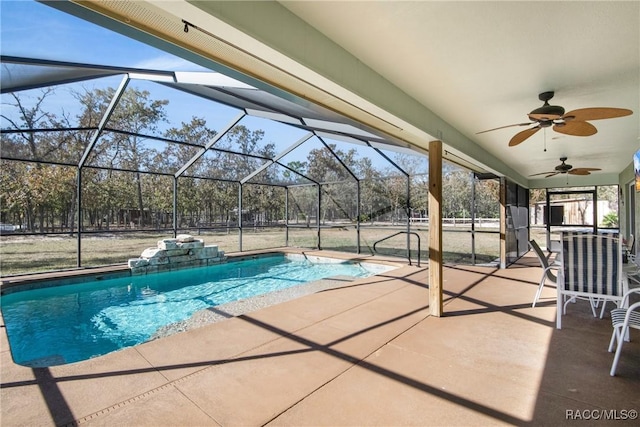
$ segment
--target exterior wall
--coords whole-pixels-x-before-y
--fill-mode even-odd
[[[593,203],[590,201],[576,201],[551,202],[551,206],[562,206],[564,209],[563,224],[576,225],[593,225]],[[544,225],[544,215],[545,203],[536,203],[535,208],[531,210],[531,225]],[[605,215],[612,211],[607,201],[598,201],[597,208],[597,219],[598,225],[602,224]],[[584,214],[580,213],[584,210]]]

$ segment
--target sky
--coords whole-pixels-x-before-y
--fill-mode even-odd
[[[90,64],[173,71],[208,71],[202,67],[155,48],[33,0],[0,0],[0,47],[3,55],[50,60],[74,62]],[[194,114],[200,116],[198,110],[183,108],[179,105],[193,98],[153,83],[136,82],[136,87],[149,90],[153,99],[170,99],[170,104],[167,113],[174,119],[173,123],[165,124],[164,127],[179,126],[180,122],[189,122]],[[71,87],[75,90],[101,88],[107,86],[118,87],[122,76],[106,79],[99,79],[66,86],[57,90],[55,99],[50,97],[48,108],[60,115],[63,108],[67,112],[78,109],[77,103],[70,92]],[[223,126],[230,120],[229,116],[237,114],[236,110],[226,112],[222,114],[217,110],[205,118],[212,129]],[[7,115],[11,113],[5,101],[2,106],[2,113]],[[26,98],[37,95],[34,90],[29,93],[20,93]],[[208,102],[210,112],[214,103]]]
[[[40,59],[169,71],[208,71],[202,67],[155,48],[33,0],[0,0],[0,50],[3,55]],[[147,83],[155,88],[150,91],[153,99],[168,99],[167,115],[171,118],[171,123],[163,127],[180,127],[180,122],[189,122],[194,115],[206,119],[208,127],[218,130],[225,126],[239,111],[207,101],[175,91],[160,85]],[[246,125],[253,123],[266,133],[264,143],[276,143],[276,152],[280,151],[278,147],[287,147],[301,137],[304,132],[279,123],[251,118],[240,122]],[[54,110],[73,111],[77,103],[68,90],[65,92],[56,91]],[[306,143],[300,150],[295,150],[290,156],[300,157],[295,160],[305,160],[308,148]],[[121,77],[111,79],[108,84],[113,87],[119,84]],[[380,161],[386,166],[389,165],[375,154],[372,159],[375,165]],[[2,114],[9,115],[7,104],[3,99]],[[85,82],[81,85],[86,88],[90,83]],[[7,124],[1,119],[0,127]],[[107,82],[94,84],[105,86]],[[350,146],[342,148],[348,150]]]
[[[177,71],[203,71],[204,68],[162,51],[83,20],[33,0],[0,0],[0,43],[2,54],[42,59],[59,60],[94,64]]]
[[[0,0],[0,48],[3,55],[101,65],[172,71],[211,71],[198,65],[51,7],[33,0]],[[209,127],[217,130],[224,127],[238,114],[238,110],[224,106],[152,83],[136,81],[135,86],[141,89],[149,90],[153,99],[169,99],[169,104],[165,109],[172,122],[160,126],[160,128],[179,127],[181,122],[189,122],[194,115],[205,118]],[[275,122],[243,119],[243,124],[254,123],[266,132],[265,142],[287,141],[287,145],[301,137],[298,130]],[[69,112],[78,109],[77,102],[70,92],[70,86],[57,89],[55,99],[50,97],[48,108],[60,115],[62,111]],[[122,77],[113,77],[75,84],[87,88],[110,86],[117,87]],[[2,114],[14,117],[6,101],[2,100]],[[21,92],[22,97],[36,99],[37,90],[27,94]],[[3,127],[7,124],[4,120],[0,120]]]

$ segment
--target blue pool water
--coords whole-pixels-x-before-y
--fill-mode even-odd
[[[161,327],[187,319],[199,310],[333,276],[367,277],[385,270],[370,264],[366,266],[350,263],[317,263],[302,259],[289,259],[283,255],[233,262],[211,267],[58,286],[10,293],[2,297],[2,310],[14,363],[35,367],[50,366],[84,360],[145,342]]]

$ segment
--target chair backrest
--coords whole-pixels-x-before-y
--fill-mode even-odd
[[[621,296],[623,292],[621,281],[622,275],[622,251],[621,240],[617,234],[569,233],[562,234],[562,257],[564,290],[574,292],[602,295]]]
[[[536,254],[542,267],[545,271],[546,277],[554,283],[557,281],[557,277],[553,274],[549,268],[548,260],[539,246],[535,240],[529,240],[529,244]]]
[[[636,264],[636,258],[634,245],[635,243],[635,239],[633,234],[629,234],[628,240],[623,239],[623,263],[631,263]]]

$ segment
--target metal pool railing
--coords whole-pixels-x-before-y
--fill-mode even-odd
[[[376,245],[381,242],[394,237],[401,234],[415,235],[417,237],[418,243],[417,262],[417,266],[420,267],[420,256],[421,250],[420,237],[418,233],[414,232],[402,231],[398,232],[378,240],[373,245],[373,250],[375,254],[377,252]],[[410,265],[412,265],[410,244],[408,247],[408,252],[407,257]]]

